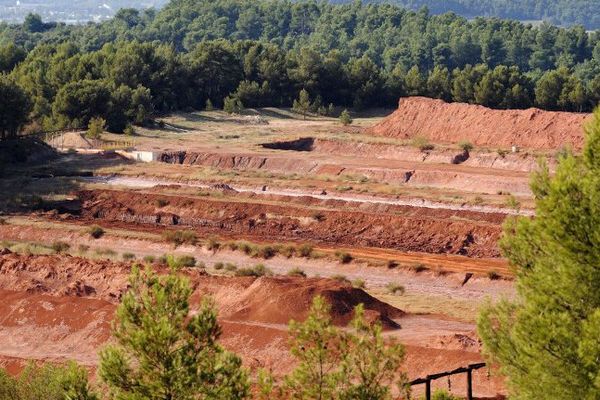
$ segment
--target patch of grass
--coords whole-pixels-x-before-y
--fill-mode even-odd
[[[487,277],[491,280],[497,280],[501,279],[501,275],[495,271],[491,271],[487,272]]]
[[[397,261],[393,260],[388,260],[386,264],[387,268],[390,269],[398,268],[399,264]]]
[[[428,139],[422,136],[419,136],[412,139],[411,144],[415,147],[416,147],[423,152],[432,150],[436,147],[434,145],[430,143]]]
[[[468,152],[472,151],[474,147],[472,143],[468,141],[464,141],[464,140],[458,143],[459,148],[468,153]]]
[[[124,261],[130,261],[135,259],[136,257],[137,256],[133,253],[129,252],[125,252],[124,254],[123,252],[121,256]]]
[[[300,257],[309,258],[313,257],[314,253],[314,248],[312,245],[306,244],[301,244],[301,245],[297,247],[297,253]]]
[[[366,288],[366,284],[364,280],[359,278],[352,281],[352,286],[355,288],[360,289],[364,289]]]
[[[225,266],[226,265],[222,262],[217,262],[213,264],[213,269],[218,270],[222,270]]]
[[[51,244],[50,248],[55,252],[61,254],[59,253],[64,253],[68,251],[69,250],[71,246],[67,243],[62,241],[56,241]]]
[[[90,248],[90,246],[84,244],[80,244],[79,246],[78,244],[78,252],[82,254],[84,254],[88,252]]]
[[[307,276],[305,272],[301,269],[297,267],[292,269],[286,274],[289,276],[301,277],[306,278]]]
[[[10,251],[21,254],[30,255],[46,255],[53,254],[56,252],[52,248],[40,244],[34,243],[16,243],[7,245]]]
[[[224,268],[226,271],[233,272],[237,270],[238,269],[237,265],[236,265],[232,263],[226,263]]]
[[[284,245],[280,250],[280,254],[285,257],[288,258],[290,258],[297,254],[296,253],[297,250],[295,246],[291,245]]]
[[[396,295],[403,295],[405,292],[405,288],[404,286],[397,283],[391,282],[386,285],[386,288],[389,294]]]
[[[343,284],[346,284],[350,285],[351,283],[351,281],[344,275],[338,274],[334,274],[336,275],[332,275],[330,278],[339,282]]]
[[[345,251],[344,251],[339,250],[335,252],[335,257],[343,264],[347,264],[351,262],[354,258],[351,254]]]
[[[273,275],[272,271],[266,267],[262,264],[258,264],[252,267],[241,268],[236,271],[236,276],[252,276],[256,277],[265,276],[269,276]]]
[[[147,255],[143,257],[143,261],[147,264],[154,264],[156,261],[156,257],[152,255]]]
[[[209,236],[206,241],[206,247],[207,249],[215,252],[218,251],[221,247],[221,243],[217,237],[215,236]]]
[[[409,266],[410,270],[416,273],[418,273],[426,271],[429,269],[426,265],[419,263],[420,264],[416,264]]]
[[[112,249],[106,248],[101,248],[97,249],[93,252],[98,256],[105,257],[109,257],[109,258],[118,256],[117,255],[117,252]]]
[[[170,255],[166,255],[166,263],[170,268],[177,269],[185,267],[192,267],[196,266],[196,260],[193,256],[185,255],[180,256]]]
[[[7,218],[0,218],[0,225],[7,225],[8,223],[6,219]]]
[[[259,258],[268,259],[272,258],[277,254],[277,250],[273,246],[267,245],[263,245],[265,246],[258,246],[256,250],[256,253],[252,255]]]
[[[342,185],[335,187],[335,189],[336,191],[343,192],[351,191],[353,188],[352,186]]]
[[[88,228],[88,232],[91,237],[95,239],[99,239],[100,238],[105,234],[105,230],[101,227],[97,225],[93,225]]]
[[[174,245],[176,247],[184,244],[188,244],[193,245],[197,244],[198,240],[196,233],[192,231],[188,230],[179,230],[175,231],[167,230],[162,233],[163,240]]]

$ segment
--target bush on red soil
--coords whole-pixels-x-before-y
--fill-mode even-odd
[[[433,142],[457,143],[463,140],[469,141],[475,145],[496,148],[509,148],[514,145],[522,148],[537,149],[558,149],[568,144],[575,149],[581,149],[583,142],[583,126],[590,114],[546,111],[533,108],[525,110],[494,110],[482,106],[459,103],[447,103],[441,100],[418,97],[410,97],[400,99],[398,110],[378,124],[366,131],[371,134],[404,139],[423,137]]]

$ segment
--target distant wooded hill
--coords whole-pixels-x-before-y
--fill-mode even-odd
[[[441,14],[447,12],[453,12],[469,18],[480,16],[486,16],[514,19],[525,21],[543,20],[558,25],[571,25],[580,24],[589,29],[598,29],[600,25],[600,8],[597,0],[369,0],[364,3],[391,3],[414,9],[418,9],[425,6],[434,14]],[[351,3],[353,0],[332,0],[332,3]]]

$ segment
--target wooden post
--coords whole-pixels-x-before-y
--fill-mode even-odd
[[[473,400],[472,387],[472,370],[470,367],[467,371],[467,400]]]
[[[431,382],[428,378],[425,383],[425,399],[427,400],[431,400]]]

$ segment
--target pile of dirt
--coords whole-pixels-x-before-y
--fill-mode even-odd
[[[192,228],[202,232],[241,237],[251,236],[260,240],[279,241],[310,241],[335,246],[354,246],[388,248],[404,251],[414,251],[441,254],[456,254],[482,258],[500,256],[497,244],[501,231],[500,221],[505,217],[473,212],[452,211],[412,207],[405,207],[401,212],[397,207],[393,212],[320,210],[319,218],[314,217],[316,210],[296,205],[281,205],[183,197],[119,191],[97,190],[80,192],[81,208],[80,217],[90,221],[99,220],[115,223],[142,224],[159,228],[170,226]],[[166,206],[158,207],[159,199],[168,201]],[[497,221],[490,222],[492,215]]]
[[[419,97],[401,98],[398,110],[378,124],[366,131],[371,134],[404,139],[423,137],[433,142],[456,143],[465,139],[477,146],[488,146],[494,148],[509,148],[514,145],[522,148],[543,150],[558,149],[566,145],[578,150],[583,147],[583,127],[590,114],[546,111],[533,108],[525,110],[494,110],[482,106],[459,103],[447,103],[441,100]]]
[[[314,296],[321,295],[331,304],[332,319],[336,324],[345,325],[350,321],[355,306],[361,303],[365,304],[366,316],[372,321],[380,321],[386,328],[395,328],[399,326],[391,319],[403,316],[403,312],[374,298],[362,290],[353,288],[331,279],[291,277],[230,277],[208,276],[201,269],[187,268],[182,272],[189,278],[194,289],[193,304],[198,304],[202,296],[209,295],[214,298],[222,318],[233,321],[256,322],[270,324],[287,324],[290,319],[305,320]],[[61,297],[80,297],[96,299],[116,304],[127,289],[130,264],[101,260],[94,260],[64,255],[30,255],[18,254],[3,250],[0,256],[0,289],[33,294],[44,294]]]
[[[348,325],[353,315],[354,307],[362,303],[365,307],[365,315],[368,320],[381,322],[385,328],[396,328],[400,326],[392,319],[401,317],[406,314],[400,310],[378,300],[363,291],[330,279],[290,277],[263,277],[256,280],[242,293],[240,297],[223,308],[224,318],[240,321],[252,321],[273,324],[287,324],[290,319],[301,321],[307,318],[313,298],[318,295],[326,299],[331,306],[331,316],[334,323],[341,326]]]

